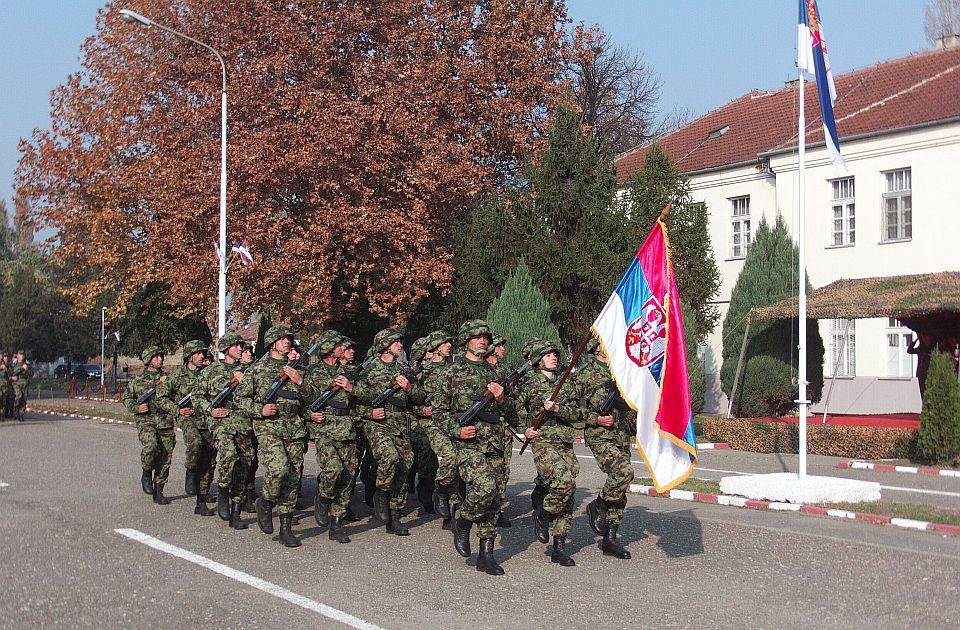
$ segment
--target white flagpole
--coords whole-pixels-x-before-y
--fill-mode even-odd
[[[798,123],[799,221],[798,232],[799,266],[798,326],[799,330],[798,355],[799,409],[799,476],[802,480],[806,476],[807,426],[807,376],[806,353],[807,337],[806,322],[805,251],[805,105],[803,69],[798,67],[799,81],[799,118]]]

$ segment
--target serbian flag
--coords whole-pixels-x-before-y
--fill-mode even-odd
[[[664,492],[682,483],[692,472],[697,460],[689,392],[681,308],[670,258],[669,243],[664,223],[659,219],[590,329],[609,358],[609,369],[625,401],[638,412],[636,438],[638,448],[650,471],[656,491]]]
[[[845,163],[841,154],[833,109],[833,104],[836,99],[836,91],[823,30],[815,0],[799,0],[798,51],[797,65],[800,71],[815,74],[818,90],[826,146],[834,164],[845,170]]]

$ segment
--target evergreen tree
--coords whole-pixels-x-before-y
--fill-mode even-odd
[[[796,280],[799,261],[799,249],[792,241],[783,218],[779,216],[772,230],[763,218],[731,295],[730,306],[723,325],[723,343],[721,377],[723,391],[729,396],[732,388],[748,314],[753,307],[765,306],[796,295]],[[790,320],[759,322],[752,325],[745,365],[754,357],[765,356],[784,364],[784,369],[775,370],[776,374],[795,375],[798,362],[796,347],[798,336],[797,317]],[[815,320],[807,320],[807,359],[808,395],[813,402],[819,400],[822,391],[824,346]],[[738,389],[738,400],[734,402],[734,410],[739,414],[738,407],[741,397],[755,400],[751,389],[771,389],[772,371],[756,369],[757,380],[744,378]],[[766,396],[767,413],[774,415],[793,408],[792,400],[774,401]],[[796,388],[787,383],[776,390],[796,392]],[[757,408],[751,407],[751,415],[759,415]],[[806,280],[807,290],[811,290],[810,282]]]
[[[922,458],[933,463],[950,464],[956,463],[960,457],[960,386],[957,381],[956,367],[949,355],[941,352],[934,352],[931,356],[930,364],[926,379],[918,440],[918,452]]]
[[[486,320],[494,333],[504,337],[506,354],[503,359],[506,365],[512,368],[520,364],[523,358],[521,354],[522,347],[530,337],[538,337],[555,343],[558,347],[562,347],[558,331],[551,321],[550,314],[550,304],[535,284],[525,260],[521,259],[516,269],[506,282],[500,295],[490,305],[486,314]]]
[[[684,326],[684,336],[686,360],[691,409],[694,414],[702,412],[705,402],[705,371],[697,352],[698,346],[703,337],[697,328],[698,324],[692,310],[685,301],[681,299],[681,308]]]
[[[695,318],[699,342],[712,332],[719,320],[717,308],[712,302],[719,289],[720,277],[709,238],[707,209],[705,204],[692,202],[689,191],[689,182],[670,160],[659,144],[654,143],[646,155],[642,170],[631,178],[621,203],[628,220],[626,232],[635,244],[634,251],[646,237],[664,207],[671,201],[673,206],[666,220],[678,290],[684,302],[688,304]]]

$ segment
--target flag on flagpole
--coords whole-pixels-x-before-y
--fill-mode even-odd
[[[242,263],[245,265],[253,262],[253,258],[247,240],[243,240],[241,244],[234,240],[231,249],[231,251],[238,254]]]
[[[216,254],[218,262],[218,265],[221,258],[221,255],[219,245],[216,239],[212,239],[212,244]]]
[[[798,49],[797,65],[800,71],[815,74],[818,89],[826,146],[833,162],[839,167],[845,169],[845,164],[841,154],[833,109],[833,104],[836,99],[836,92],[822,25],[820,21],[816,0],[799,0]]]
[[[692,472],[697,460],[689,392],[681,308],[670,258],[669,243],[664,223],[659,220],[636,255],[591,328],[609,360],[609,370],[625,401],[638,412],[636,436],[638,448],[650,471],[656,491],[664,492],[682,483]]]

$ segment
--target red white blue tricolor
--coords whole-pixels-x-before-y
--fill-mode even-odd
[[[815,0],[799,0],[798,51],[798,67],[800,71],[815,74],[818,90],[826,146],[833,162],[839,167],[845,169],[845,164],[841,154],[833,109],[833,104],[836,99],[836,92],[823,30]]]
[[[625,401],[638,412],[636,435],[637,446],[650,471],[657,492],[667,491],[683,482],[692,472],[697,460],[689,392],[681,308],[670,258],[669,243],[664,224],[660,219],[646,239],[591,328],[609,360],[609,369]]]

